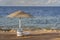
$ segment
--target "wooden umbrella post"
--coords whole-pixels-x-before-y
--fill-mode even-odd
[[[23,30],[21,24],[21,19],[19,19],[19,28],[17,30],[17,36],[23,36]]]

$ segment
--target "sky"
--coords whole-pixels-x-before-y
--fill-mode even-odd
[[[0,0],[0,6],[60,6],[60,0]]]

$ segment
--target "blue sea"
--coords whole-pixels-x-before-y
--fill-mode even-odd
[[[18,23],[19,18],[12,18],[14,19],[10,18],[6,18],[6,16],[16,11],[20,10],[32,15],[33,17],[34,18],[30,18],[26,19],[28,18],[22,19],[22,22],[23,26],[32,26],[44,28],[45,27],[58,28],[60,28],[60,7],[52,6],[54,7],[48,6],[0,6],[0,26],[11,26],[9,27],[14,26],[14,27],[18,25],[19,25],[19,21]]]
[[[59,16],[60,14],[60,7],[49,7],[37,6],[0,6],[0,15],[5,16],[12,13],[13,12],[20,10],[24,11],[34,16]]]

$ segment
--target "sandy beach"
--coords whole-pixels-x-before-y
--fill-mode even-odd
[[[0,40],[60,40],[60,31],[57,31],[53,30],[55,31],[48,30],[42,31],[44,30],[37,30],[33,31],[28,31],[32,34],[25,36],[21,37],[17,37],[16,34],[16,32],[0,32]]]

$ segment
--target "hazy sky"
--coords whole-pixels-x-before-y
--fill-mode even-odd
[[[0,6],[9,6],[7,5],[14,6],[60,6],[60,0],[0,0]]]

